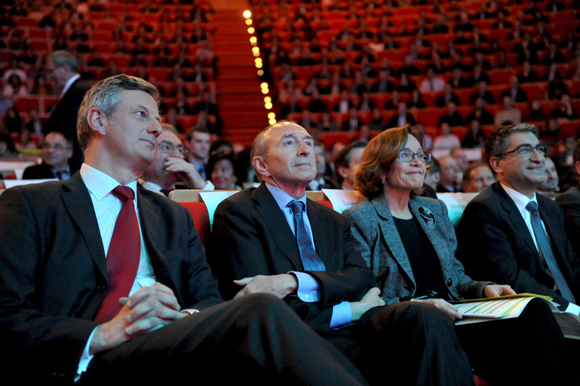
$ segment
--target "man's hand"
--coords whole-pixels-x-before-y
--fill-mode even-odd
[[[298,285],[298,280],[293,274],[278,274],[280,275],[266,276],[259,275],[254,277],[244,278],[240,280],[234,280],[235,284],[244,288],[237,293],[235,297],[236,298],[255,293],[269,293],[281,299],[285,298],[288,295],[296,292]]]
[[[90,345],[89,351],[91,355],[117,346],[137,336],[148,332],[160,325],[167,324],[172,321],[179,319],[186,315],[178,311],[180,307],[171,289],[160,283],[155,283],[154,285],[142,288],[136,292],[129,298],[121,298],[122,309],[111,321],[104,323],[98,327]]]
[[[517,293],[508,285],[486,285],[484,288],[484,292],[486,297],[496,297],[504,295],[514,295]]]
[[[168,157],[164,163],[166,172],[175,173],[182,181],[188,188],[195,189],[201,189],[206,186],[207,183],[195,169],[194,165],[186,161],[182,158],[176,157]]]
[[[456,320],[462,319],[462,316],[458,310],[452,305],[446,301],[442,299],[413,299],[417,302],[422,302],[434,305],[437,308],[445,313],[449,316],[455,321]]]
[[[365,312],[372,308],[378,306],[382,306],[386,303],[379,297],[380,291],[377,287],[373,287],[363,297],[360,301],[356,302],[350,302],[351,312],[351,321],[355,322],[359,320]]]

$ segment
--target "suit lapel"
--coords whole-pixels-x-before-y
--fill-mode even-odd
[[[389,208],[383,196],[379,195],[371,201],[380,219],[379,226],[383,237],[388,248],[389,248],[394,259],[398,263],[401,268],[407,275],[411,282],[416,286],[416,284],[408,256],[403,245],[401,238],[395,224]]]
[[[526,224],[519,210],[511,198],[505,191],[499,182],[497,182],[492,186],[498,193],[497,197],[501,205],[508,215],[513,227],[516,231],[524,240],[527,246],[534,255],[540,267],[545,267],[546,265],[545,261],[541,258]]]
[[[337,261],[337,259],[327,255],[327,246],[332,245],[333,241],[331,240],[332,234],[326,231],[327,229],[325,218],[315,206],[310,204],[313,201],[307,199],[308,204],[307,209],[308,218],[310,222],[312,232],[316,251],[318,255],[324,263],[326,267],[326,270],[333,270],[333,263]]]
[[[97,220],[89,193],[81,177],[79,171],[68,180],[63,183],[63,187],[61,195],[63,202],[74,224],[78,227],[84,238],[88,248],[91,257],[98,270],[105,279],[107,279],[107,272],[105,256],[103,245]]]
[[[302,262],[299,253],[296,239],[289,226],[284,215],[281,211],[276,201],[264,184],[263,184],[252,192],[252,198],[254,201],[257,209],[266,224],[268,224],[268,230],[272,233],[274,240],[280,251],[291,263],[293,267],[299,270],[303,270]]]
[[[555,256],[562,265],[564,260],[560,257],[566,256],[563,246],[569,241],[565,238],[562,241],[562,237],[565,233],[564,226],[558,222],[558,218],[555,216],[549,216],[543,215],[549,212],[549,208],[545,204],[545,200],[538,195],[537,199],[539,208],[540,216],[545,226],[546,230],[551,242],[551,247],[554,252]],[[566,270],[561,269],[563,273]]]
[[[156,231],[155,226],[163,223],[161,208],[152,200],[147,196],[140,192],[145,189],[139,186],[137,190],[138,192],[138,205],[140,221],[140,225],[151,264],[156,276],[156,280],[163,283],[172,289],[180,305],[184,304],[182,295],[176,286],[170,275],[166,259],[162,251],[160,251],[158,245],[163,245],[159,238],[164,236],[164,232],[160,232]]]

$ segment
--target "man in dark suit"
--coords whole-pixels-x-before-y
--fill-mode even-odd
[[[0,365],[9,380],[22,375],[34,383],[79,379],[81,384],[128,383],[149,384],[182,382],[192,377],[192,364],[217,384],[230,384],[240,379],[249,379],[260,384],[364,384],[364,379],[346,358],[317,336],[278,299],[265,295],[223,303],[205,257],[205,253],[188,210],[160,195],[138,187],[136,179],[153,160],[156,138],[161,131],[156,88],[141,79],[119,74],[100,82],[90,90],[80,109],[79,138],[87,156],[81,170],[69,180],[9,189],[0,197],[0,238],[3,244],[0,253],[0,334],[3,344]]]
[[[579,185],[572,187],[564,193],[558,196],[556,200],[560,205],[564,213],[566,232],[571,243],[573,249],[577,256],[580,256],[580,183]],[[574,170],[577,176],[580,175],[580,141],[578,141],[575,146],[573,152],[573,160]]]
[[[216,210],[209,250],[211,268],[219,279],[221,292],[226,297],[242,298],[253,293],[272,293],[286,300],[299,316],[321,335],[349,356],[361,370],[371,384],[384,384],[386,378],[396,385],[429,384],[472,384],[472,377],[461,350],[454,340],[452,326],[434,307],[422,307],[415,303],[405,302],[383,308],[378,289],[374,288],[374,276],[354,246],[349,222],[342,216],[323,205],[305,198],[305,189],[316,173],[314,141],[305,129],[291,122],[279,122],[260,133],[254,141],[252,152],[253,165],[263,182],[259,188],[242,191],[223,201]]]
[[[21,179],[50,179],[57,178],[60,180],[67,180],[71,175],[69,161],[72,155],[72,139],[66,135],[58,132],[51,132],[46,136],[42,146],[43,152],[42,156],[43,162],[39,165],[34,165],[26,168]]]
[[[55,51],[47,57],[47,71],[54,82],[62,88],[59,101],[53,110],[50,116],[45,123],[44,128],[46,133],[54,131],[62,132],[69,136],[73,139],[73,155],[69,161],[72,173],[78,171],[83,161],[83,154],[77,136],[76,127],[78,111],[84,96],[90,87],[88,83],[84,81],[80,78],[78,61],[74,55],[66,51]]]
[[[486,155],[498,181],[479,194],[466,207],[457,231],[458,241],[457,257],[464,263],[467,274],[475,280],[485,277],[499,284],[509,284],[517,293],[526,292],[550,296],[560,305],[560,309],[579,314],[580,308],[575,304],[580,297],[580,263],[566,236],[563,213],[559,205],[550,199],[535,193],[538,186],[546,177],[544,167],[546,148],[539,144],[537,127],[527,124],[504,126],[493,132],[486,145]]]

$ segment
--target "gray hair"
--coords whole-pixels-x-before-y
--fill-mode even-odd
[[[105,117],[110,118],[115,112],[117,107],[121,100],[121,93],[125,90],[137,90],[146,92],[150,95],[158,102],[159,98],[159,94],[156,88],[150,83],[140,78],[121,74],[103,80],[94,85],[86,94],[80,107],[77,118],[77,132],[80,144],[83,150],[87,148],[91,140],[92,131],[88,123],[87,117],[90,109],[94,108],[100,111]]]
[[[485,152],[488,162],[493,157],[498,156],[506,152],[509,146],[509,139],[513,134],[520,133],[526,133],[531,132],[537,137],[539,134],[537,126],[526,123],[521,123],[523,124],[501,126],[491,134],[486,143]]]
[[[52,61],[55,67],[59,67],[66,66],[70,69],[70,71],[77,74],[80,66],[78,59],[71,53],[67,51],[63,50],[59,50],[52,53],[47,57],[47,62]]]

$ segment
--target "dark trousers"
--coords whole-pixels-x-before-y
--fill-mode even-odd
[[[327,338],[356,364],[371,385],[441,385],[467,386],[475,384],[469,361],[463,351],[454,331],[454,324],[451,318],[431,305],[408,302],[403,302],[387,306],[374,308],[365,314],[356,328],[352,329],[350,336],[336,336]]]
[[[566,343],[563,335],[549,307],[545,301],[538,299],[533,299],[518,318],[459,326],[456,327],[457,335],[472,364],[475,373],[492,385],[540,385],[544,386],[553,385],[580,385],[580,379],[575,361]]]
[[[135,384],[167,384],[187,381],[191,384],[206,384],[209,378],[212,384],[237,384],[249,381],[254,385],[362,385],[366,383],[361,374],[348,359],[303,323],[285,303],[270,295],[259,294],[233,300],[173,322],[160,329],[143,335],[106,352],[100,353],[94,357],[87,372],[81,379],[81,383],[104,385],[110,384],[113,379],[116,385],[125,382]]]

